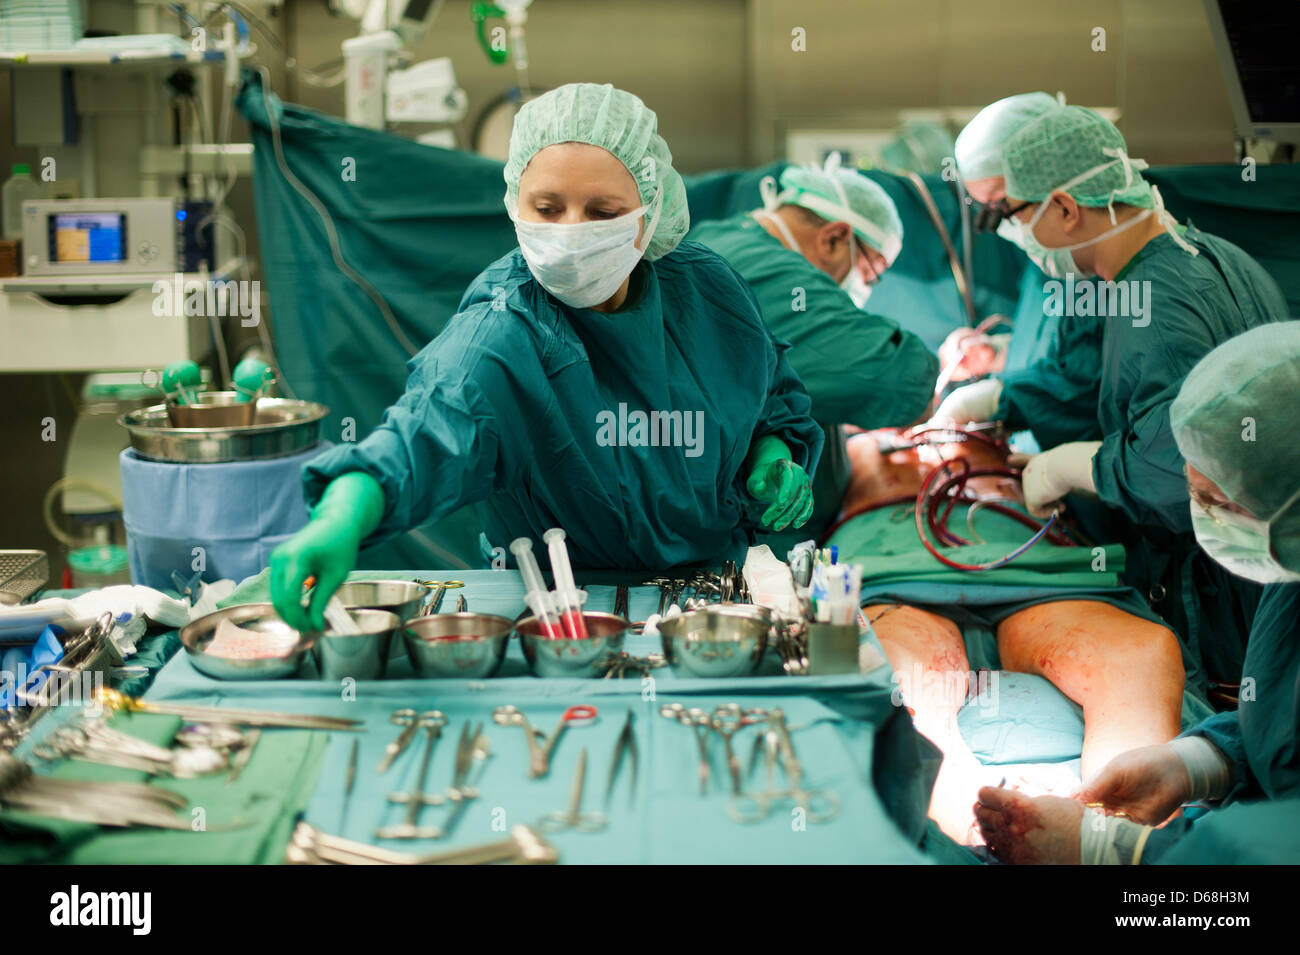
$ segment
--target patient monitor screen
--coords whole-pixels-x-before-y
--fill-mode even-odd
[[[80,213],[61,213],[50,216],[51,250],[53,261],[60,263],[119,263],[125,260],[125,215],[112,212],[98,213],[84,212]]]

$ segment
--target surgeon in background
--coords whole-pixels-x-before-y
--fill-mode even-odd
[[[571,83],[526,104],[516,117],[505,171],[507,205],[521,246],[488,267],[470,287],[446,329],[412,360],[405,393],[363,442],[330,450],[304,467],[304,486],[313,519],[271,556],[271,595],[281,617],[298,629],[322,629],[324,604],[355,564],[358,549],[476,502],[490,543],[503,548],[515,537],[539,538],[548,527],[564,527],[573,564],[582,568],[662,568],[740,558],[753,531],[803,525],[812,512],[811,480],[824,438],[809,414],[811,401],[765,327],[749,287],[717,253],[683,238],[689,225],[685,190],[651,110],[637,97],[607,85]],[[671,415],[653,435],[608,423],[626,413]],[[318,581],[308,611],[298,605],[308,576]]]
[[[1286,303],[1276,283],[1248,254],[1225,240],[1178,223],[1164,209],[1159,193],[1140,176],[1146,162],[1129,157],[1122,134],[1107,119],[1082,107],[1056,105],[1019,128],[1002,148],[1008,215],[998,231],[1019,245],[1067,295],[1066,276],[1099,277],[1114,293],[1104,307],[1096,295],[1102,284],[1091,285],[1093,313],[1101,324],[1101,353],[1097,368],[1096,439],[1061,443],[1028,460],[1022,477],[1026,503],[1036,514],[1045,515],[1065,496],[1078,491],[1095,495],[1133,535],[1122,539],[1127,555],[1126,580],[1149,594],[1154,606],[1184,639],[1192,666],[1203,666],[1213,683],[1234,685],[1240,672],[1244,635],[1259,591],[1238,585],[1199,556],[1192,533],[1183,463],[1169,426],[1169,407],[1189,369],[1216,346],[1244,331],[1287,317]],[[960,421],[984,418],[986,410],[966,401],[960,388],[941,405],[935,417]],[[1085,310],[1082,298],[1070,307]]]
[[[901,125],[896,132],[894,138],[880,148],[877,154],[878,164],[891,171],[908,171],[920,174],[941,174],[945,172],[945,162],[954,154],[954,141],[948,130],[938,123],[926,122],[909,122]]]
[[[1114,758],[1075,800],[1046,797],[1032,799],[1001,789],[982,789],[976,812],[988,845],[1006,861],[1025,863],[1300,863],[1300,662],[1300,443],[1295,440],[1295,421],[1300,418],[1300,322],[1292,321],[1251,330],[1216,348],[1190,371],[1171,407],[1172,432],[1185,461],[1190,520],[1201,548],[1228,572],[1265,587],[1249,634],[1243,676],[1252,686],[1237,710],[1216,714],[1170,743],[1133,750]],[[1234,808],[1194,821],[1170,816],[1182,806],[1201,801]],[[1128,819],[1086,808],[1083,803],[1099,803]]]
[[[1016,314],[1007,356],[1011,367],[972,385],[959,389],[941,404],[936,419],[966,421],[1001,420],[1011,432],[1029,431],[1042,448],[1071,441],[1100,439],[1096,410],[1103,321],[1099,317],[1048,313],[1042,285],[1049,278],[1042,271],[1045,259],[1039,254],[1022,287],[1022,303]],[[1061,105],[1063,97],[1034,92],[1010,96],[986,106],[960,131],[953,154],[964,185],[977,207],[976,226],[983,230],[994,230],[1014,243],[1015,231],[1002,223],[1010,214],[1003,171],[1003,149],[1012,136],[1030,122]],[[951,333],[939,355],[967,350],[973,371],[984,351],[973,328],[961,328]],[[1041,351],[1040,359],[1022,366],[1013,364],[1016,355]],[[1080,282],[1087,281],[1080,273],[1075,276]]]
[[[799,537],[820,536],[836,517],[852,476],[843,424],[867,429],[910,425],[926,415],[938,370],[936,358],[916,335],[901,329],[896,321],[862,310],[873,287],[901,250],[904,230],[893,202],[880,186],[854,171],[839,168],[836,153],[824,168],[787,167],[778,184],[770,177],[761,184],[763,208],[696,226],[690,237],[720,253],[743,277],[757,297],[764,321],[777,340],[790,343],[789,360],[812,398],[812,412],[826,433],[826,445],[814,484],[814,516]],[[781,556],[785,553],[778,542],[768,541]]]

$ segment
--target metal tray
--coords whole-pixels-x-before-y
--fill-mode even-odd
[[[48,580],[49,566],[47,554],[40,550],[0,550],[0,606],[18,605],[44,587]]]
[[[157,461],[194,464],[267,459],[293,455],[309,449],[319,442],[321,423],[328,413],[328,407],[314,402],[277,398],[262,398],[258,400],[256,421],[254,425],[211,428],[175,428],[170,426],[166,404],[160,404],[122,414],[117,421],[130,432],[131,447],[142,457]]]

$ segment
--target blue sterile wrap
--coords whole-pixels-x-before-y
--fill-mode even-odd
[[[206,464],[182,464],[146,460],[127,448],[120,455],[123,496],[123,510],[132,582],[162,590],[172,589],[171,572],[180,571],[186,576],[201,568],[203,581],[245,578],[267,566],[272,549],[307,524],[308,512],[302,497],[300,475],[302,466],[327,446],[318,445],[301,454],[265,460]],[[194,547],[203,547],[203,567],[195,566]]]

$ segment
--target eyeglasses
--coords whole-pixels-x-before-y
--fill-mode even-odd
[[[870,277],[863,280],[867,286],[873,286],[879,282],[882,276],[881,272],[876,269],[865,245],[854,237],[857,244],[857,253],[859,258],[866,263],[867,268],[870,273]]]
[[[1230,502],[1225,502],[1221,500],[1215,500],[1193,486],[1189,483],[1187,489],[1190,498],[1200,506],[1214,523],[1221,526],[1225,523],[1218,517],[1218,512],[1240,512],[1240,508]]]
[[[1005,197],[986,203],[980,203],[968,197],[968,201],[975,207],[975,217],[973,225],[977,232],[994,232],[1003,220],[1015,215],[1034,204],[1030,202],[1024,202],[1014,208],[1010,207]]]

